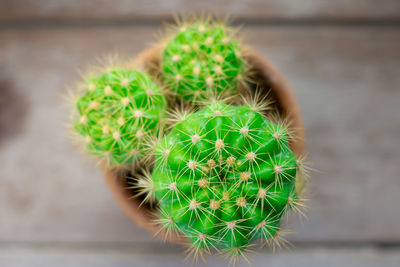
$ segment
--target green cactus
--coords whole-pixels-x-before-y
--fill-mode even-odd
[[[295,183],[298,170],[298,161],[289,148],[288,141],[290,137],[287,129],[266,119],[263,115],[249,105],[237,106],[230,106],[217,101],[190,115],[185,114],[173,127],[169,134],[160,140],[154,148],[155,164],[151,177],[145,178],[145,190],[151,193],[159,202],[161,219],[159,221],[168,232],[174,230],[181,232],[191,241],[193,251],[208,251],[212,248],[223,249],[235,255],[241,255],[251,242],[259,239],[269,242],[275,239],[280,229],[281,218],[289,208],[298,206],[298,202]]]
[[[166,45],[163,53],[162,62],[162,72],[165,82],[170,89],[175,92],[178,98],[190,101],[207,98],[208,93],[214,94],[223,92],[231,94],[236,92],[239,84],[245,80],[246,65],[239,42],[234,37],[233,30],[222,23],[209,20],[205,20],[192,23],[184,23]]]
[[[86,148],[89,153],[106,160],[112,166],[116,166],[120,167],[125,165],[134,163],[143,157],[145,146],[146,144],[145,139],[158,131],[161,121],[166,112],[166,101],[159,87],[147,73],[116,67],[108,71],[103,71],[101,75],[93,75],[87,78],[84,82],[85,92],[76,102],[76,106],[78,113],[78,117],[74,122],[74,129],[84,140],[86,144]]]

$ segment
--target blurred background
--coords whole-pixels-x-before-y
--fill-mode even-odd
[[[66,85],[71,84],[79,77],[77,70],[109,52],[119,51],[122,56],[132,57],[152,43],[163,28],[163,22],[172,22],[172,14],[212,13],[223,16],[230,15],[236,25],[243,25],[242,36],[272,62],[286,77],[299,101],[305,121],[307,147],[311,160],[320,172],[314,173],[309,188],[312,193],[308,220],[293,222],[293,234],[287,237],[294,244],[291,250],[284,249],[274,254],[268,250],[249,256],[255,266],[400,266],[400,0],[213,0],[113,0],[0,0],[0,266],[186,266],[181,247],[162,243],[137,226],[124,214],[112,197],[96,164],[82,156],[68,141],[69,134],[64,127],[69,113],[62,105]],[[210,266],[225,266],[226,262],[216,256],[208,259]]]

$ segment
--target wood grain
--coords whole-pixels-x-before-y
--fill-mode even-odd
[[[172,14],[187,14],[209,12],[224,16],[229,15],[234,18],[247,21],[256,20],[344,20],[355,21],[362,20],[383,20],[398,21],[400,17],[400,2],[396,0],[305,0],[301,1],[295,0],[235,0],[231,1],[227,0],[218,1],[206,0],[201,1],[195,0],[184,1],[180,0],[152,0],[140,1],[118,0],[113,1],[101,0],[63,0],[59,1],[47,0],[0,0],[0,22],[25,22],[29,24],[39,21],[49,22],[68,21],[72,23],[90,21],[138,21],[142,20],[151,21],[170,18]]]
[[[91,246],[87,247],[78,245],[73,247],[46,246],[1,248],[0,253],[0,265],[3,267],[19,267],[23,266],[44,267],[56,266],[63,267],[71,266],[78,267],[98,267],[115,266],[122,267],[141,266],[156,267],[160,266],[173,267],[190,266],[190,261],[184,262],[184,254],[170,251],[165,251],[165,246],[161,247],[149,246],[120,246],[116,247],[110,246],[105,246],[101,247]],[[328,249],[322,248],[300,249],[293,251],[282,251],[276,254],[268,253],[258,253],[249,255],[250,262],[255,266],[271,266],[282,267],[287,266],[310,267],[317,267],[321,266],[332,267],[342,266],[363,267],[373,267],[377,266],[388,267],[397,267],[400,260],[400,254],[398,249],[385,251],[368,247],[366,248],[357,248],[349,250],[348,248],[334,248]],[[227,266],[227,262],[220,257],[207,257],[208,266]],[[247,267],[249,264],[243,260],[237,266]],[[207,265],[200,263],[199,266],[207,266]]]
[[[308,149],[315,166],[322,172],[314,174],[310,187],[313,193],[309,218],[302,227],[298,221],[293,222],[296,233],[290,240],[309,242],[332,241],[399,242],[400,200],[400,155],[400,141],[399,99],[400,71],[398,67],[400,51],[400,35],[396,27],[345,28],[329,27],[307,28],[271,27],[246,27],[243,32],[249,42],[274,63],[287,78],[299,100],[305,120]],[[95,57],[118,48],[123,58],[133,56],[153,40],[152,35],[158,28],[148,26],[119,28],[107,27],[14,30],[5,30],[0,33],[0,71],[7,81],[8,91],[16,92],[24,101],[11,104],[28,108],[19,134],[0,143],[0,242],[145,242],[157,242],[128,219],[113,200],[104,183],[100,171],[93,162],[85,159],[68,141],[69,135],[64,126],[69,111],[62,106],[65,85],[78,78],[76,68],[95,62]]]

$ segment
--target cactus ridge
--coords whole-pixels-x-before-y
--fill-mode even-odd
[[[75,130],[83,139],[88,152],[104,160],[112,166],[121,166],[134,163],[143,157],[147,137],[157,132],[166,113],[166,101],[159,87],[147,73],[116,67],[111,70],[106,71],[99,75],[93,75],[86,78],[84,82],[85,93],[77,99],[76,106],[78,115],[73,124]]]
[[[234,255],[239,255],[255,240],[263,240],[267,242],[275,238],[280,229],[281,217],[298,201],[296,191],[295,182],[299,164],[288,146],[288,134],[287,129],[266,119],[263,115],[247,105],[239,106],[232,106],[219,102],[215,102],[198,111],[186,116],[175,124],[169,134],[162,138],[154,148],[155,164],[151,177],[151,192],[159,202],[161,219],[159,221],[167,231],[177,230],[182,233],[191,241],[194,251],[214,249],[224,249]]]
[[[221,22],[216,22],[208,20],[182,24],[165,47],[162,59],[162,67],[163,77],[168,87],[180,98],[191,101],[206,99],[208,94],[213,93],[229,92],[230,94],[236,92],[239,84],[243,82],[246,68],[246,64],[244,60],[239,42],[234,37],[233,30]]]

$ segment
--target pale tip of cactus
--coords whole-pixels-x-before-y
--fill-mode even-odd
[[[200,136],[196,134],[194,135],[193,135],[189,138],[191,138],[191,141],[194,145],[195,144],[199,141],[201,140]]]
[[[190,46],[185,44],[183,46],[182,44],[182,49],[186,52],[188,52],[190,50]]]
[[[215,143],[215,148],[218,150],[222,150],[225,146],[224,141],[221,139],[217,139]]]
[[[125,122],[125,121],[122,117],[117,120],[118,125],[122,126]]]
[[[218,117],[222,116],[222,115],[221,111],[217,110],[216,110],[213,115],[215,116],[213,117]]]
[[[220,55],[219,54],[215,56],[215,61],[220,62],[218,63],[222,63],[224,60],[224,58]]]
[[[108,134],[110,131],[110,127],[108,125],[104,125],[102,128],[103,135],[104,134]]]
[[[224,37],[222,40],[223,45],[224,44],[227,44],[229,42],[229,38],[228,37]]]
[[[143,131],[139,130],[138,130],[135,135],[136,138],[139,139],[143,139],[144,135]]]
[[[261,190],[260,188],[257,194],[257,198],[261,199],[265,199],[265,198],[267,194],[266,190],[261,188]]]
[[[211,159],[207,161],[207,165],[211,168],[213,168],[216,164],[215,160]]]
[[[199,67],[194,67],[193,69],[193,73],[196,77],[197,76],[199,75],[201,71]]]
[[[152,89],[148,89],[144,92],[146,92],[146,94],[148,97],[151,96],[155,95],[155,93]]]
[[[230,196],[229,192],[225,191],[226,192],[223,192],[222,196],[223,200],[228,201],[230,200]]]
[[[212,86],[214,82],[214,81],[213,77],[210,76],[206,78],[206,83],[208,86]]]
[[[229,167],[232,167],[234,164],[236,159],[232,156],[231,156],[227,158],[226,163]]]
[[[208,236],[202,233],[200,233],[199,232],[198,237],[202,242],[206,242],[205,241],[207,237]]]
[[[124,78],[123,80],[122,78],[121,85],[126,87],[127,86],[129,85],[129,79],[128,78]]]
[[[241,172],[239,176],[240,180],[244,182],[248,181],[250,178],[250,173],[248,172]]]
[[[198,164],[196,161],[192,160],[190,160],[187,164],[188,168],[193,171],[195,170]]]
[[[211,36],[207,38],[206,37],[205,44],[209,46],[210,45],[213,43],[213,39]]]
[[[204,178],[200,179],[198,182],[198,186],[202,188],[206,188],[208,185],[208,180]]]
[[[171,151],[170,149],[165,149],[162,154],[165,158],[169,158],[168,157]]]
[[[200,28],[198,29],[199,33],[204,33],[206,30],[205,26],[202,25],[198,27]]]
[[[254,161],[256,157],[256,154],[254,152],[251,152],[247,153],[245,157],[246,157],[246,159],[250,161]]]
[[[130,99],[126,97],[125,97],[121,99],[121,101],[123,105],[123,106],[127,106],[130,102]]]
[[[90,109],[88,110],[93,110],[97,109],[100,105],[99,102],[95,101],[91,101],[89,104],[88,108]]]
[[[189,203],[189,210],[195,210],[199,208],[200,207],[200,203],[198,202],[194,199]]]
[[[224,73],[223,72],[221,66],[217,66],[219,65],[215,66],[214,65],[213,71],[214,69],[214,72],[220,75]]]
[[[92,140],[90,136],[86,136],[84,140],[86,144],[89,144],[91,141]]]
[[[142,111],[138,110],[136,110],[133,112],[133,116],[137,118],[140,118],[144,116],[142,115],[144,115]]]
[[[234,230],[236,226],[236,221],[230,221],[226,223],[226,227],[231,230]]]
[[[218,209],[220,207],[220,203],[219,202],[215,200],[211,200],[210,203],[210,209],[214,211]]]
[[[172,61],[175,62],[179,61],[181,59],[180,55],[175,55],[172,57]]]
[[[245,126],[240,129],[240,133],[245,136],[247,136],[249,132],[249,128],[246,126]]]
[[[111,87],[108,85],[104,88],[104,94],[107,96],[111,96],[113,92]]]
[[[117,131],[116,130],[113,134],[113,138],[118,141],[119,139],[120,141],[120,133]]]
[[[208,168],[204,166],[203,165],[202,170],[206,173],[208,173],[210,171],[209,168]]]
[[[91,93],[92,92],[95,90],[95,85],[92,83],[90,83],[88,87],[88,89]]]
[[[81,124],[86,124],[88,121],[87,117],[84,115],[80,117],[79,120]]]
[[[168,189],[175,192],[177,191],[177,187],[176,182],[172,182],[172,183],[168,185]]]
[[[192,48],[193,46],[193,50],[198,50],[199,49],[199,45],[197,43],[193,43]]]
[[[282,137],[282,136],[281,132],[278,131],[272,134],[272,135],[276,140],[280,140]]]
[[[266,221],[265,220],[261,221],[261,222],[257,224],[256,228],[259,229],[264,229],[266,226]]]
[[[183,77],[182,76],[181,74],[177,74],[175,77],[175,81],[179,82],[180,81],[181,81]]]
[[[239,197],[238,199],[237,197],[236,204],[240,207],[245,207],[247,203],[246,204],[246,199],[243,197]]]
[[[274,170],[275,174],[280,174],[284,171],[283,170],[282,166],[276,165],[278,166],[274,166]]]

